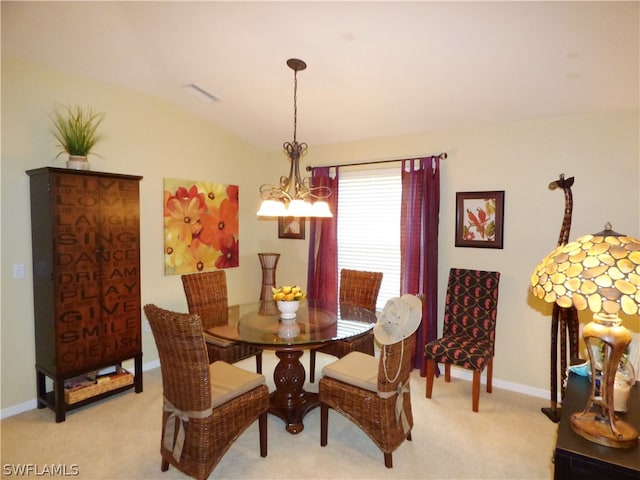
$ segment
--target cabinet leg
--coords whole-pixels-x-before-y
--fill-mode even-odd
[[[143,383],[142,360],[142,355],[137,355],[134,360],[134,374],[135,376],[134,380],[135,386],[135,392],[140,394],[143,390]]]
[[[47,405],[44,400],[46,397],[46,376],[42,372],[36,371],[37,381],[37,408],[40,409],[45,408]]]
[[[64,379],[56,379],[53,383],[55,404],[54,409],[55,409],[56,423],[60,423],[65,421],[66,417],[66,407],[64,393]]]

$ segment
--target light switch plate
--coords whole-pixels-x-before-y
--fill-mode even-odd
[[[16,279],[24,279],[25,275],[25,273],[24,264],[14,264],[13,267],[13,278]]]

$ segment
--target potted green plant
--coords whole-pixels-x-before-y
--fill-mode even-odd
[[[53,133],[61,150],[57,157],[65,153],[69,155],[66,167],[75,169],[88,170],[89,166],[87,156],[92,153],[93,147],[101,138],[97,130],[104,118],[104,113],[96,113],[91,109],[78,106],[60,106],[55,109],[52,119],[53,127]]]

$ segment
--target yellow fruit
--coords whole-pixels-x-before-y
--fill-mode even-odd
[[[298,301],[306,298],[306,294],[302,291],[300,287],[296,286],[285,286],[278,288],[272,287],[272,298],[277,301]]]

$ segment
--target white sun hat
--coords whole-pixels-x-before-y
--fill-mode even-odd
[[[386,304],[383,310],[379,315],[376,324],[373,329],[374,336],[381,345],[388,345],[396,343],[413,334],[417,329],[420,324],[422,316],[422,302],[416,295],[406,294],[399,297],[391,298]]]

